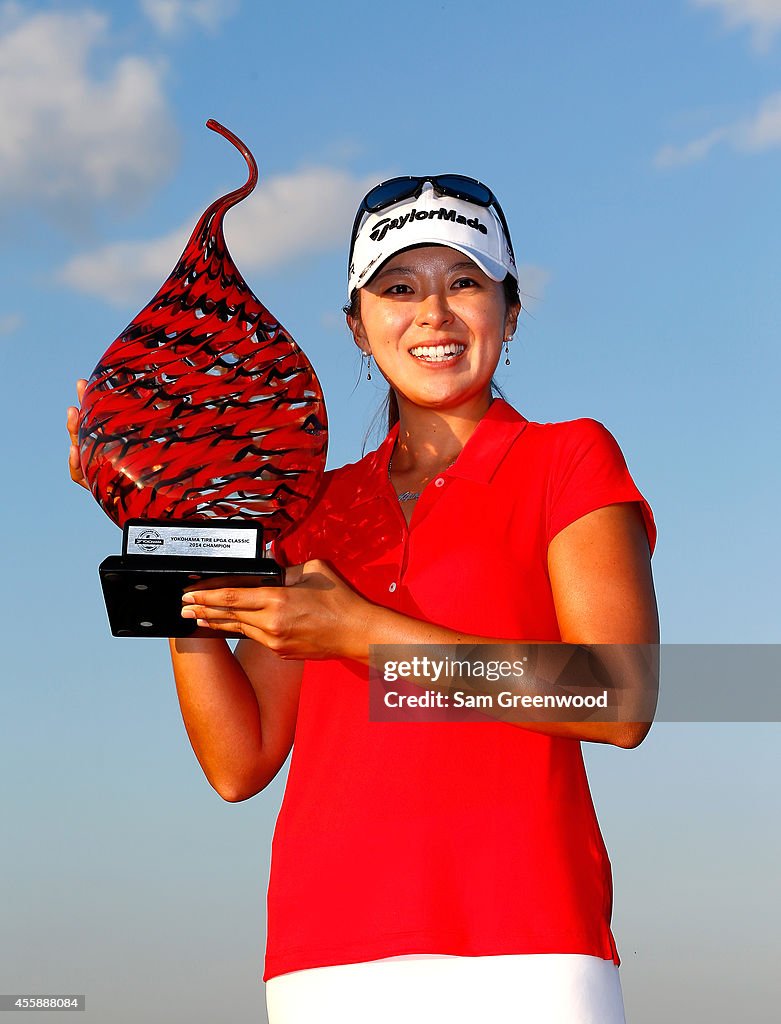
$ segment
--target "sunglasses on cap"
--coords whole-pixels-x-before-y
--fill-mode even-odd
[[[430,183],[438,196],[450,196],[476,205],[494,210],[501,224],[510,252],[514,260],[514,254],[508,225],[503,211],[492,190],[476,179],[458,174],[446,174],[442,175],[410,176],[394,177],[375,186],[364,197],[358,209],[353,225],[350,242],[350,261],[364,214],[378,212],[406,199],[419,196],[425,184]]]

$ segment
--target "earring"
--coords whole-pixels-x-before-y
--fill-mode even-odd
[[[370,369],[371,371],[371,352],[369,352],[367,358],[367,369],[366,380],[369,381],[372,379]]]
[[[505,363],[506,367],[510,365],[509,350],[509,343],[511,336],[505,338],[504,342],[505,346],[505,357],[506,355]]]

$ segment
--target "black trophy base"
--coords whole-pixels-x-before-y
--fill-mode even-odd
[[[182,564],[188,559],[172,558],[167,566],[165,557],[151,557],[148,565],[138,564],[143,560],[136,556],[132,560],[116,555],[105,559],[98,568],[112,635],[119,637],[188,637],[198,629],[195,619],[181,618],[183,590],[202,581],[208,581],[211,588],[224,579],[225,586],[240,587],[280,586],[284,584],[284,569],[272,559],[258,558],[253,564],[214,566],[204,569],[203,562],[189,567]]]
[[[195,634],[199,628],[195,619],[181,618],[183,590],[203,583],[205,587],[255,587],[284,585],[284,569],[275,560],[264,556],[262,528],[254,522],[207,520],[187,521],[130,519],[124,524],[122,556],[107,557],[98,567],[112,635],[119,637],[186,637]],[[231,635],[215,632],[215,636]]]

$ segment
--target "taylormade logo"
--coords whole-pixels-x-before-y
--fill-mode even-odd
[[[419,211],[414,209],[409,213],[397,218],[384,218],[377,223],[370,234],[370,238],[376,242],[382,241],[390,230],[403,228],[406,224],[416,220],[424,220],[436,218],[468,226],[484,234],[488,234],[487,227],[476,218],[467,219],[463,215],[459,215],[455,209],[446,209],[441,207],[435,210]]]

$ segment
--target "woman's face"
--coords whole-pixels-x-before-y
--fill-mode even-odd
[[[507,307],[503,285],[487,277],[469,258],[456,250],[442,246],[425,246],[400,253],[388,261],[360,293],[360,318],[350,324],[359,348],[373,356],[376,364],[398,395],[400,402],[444,411],[473,410],[481,414],[491,401],[490,384],[505,338],[513,333],[519,310]]]

